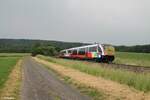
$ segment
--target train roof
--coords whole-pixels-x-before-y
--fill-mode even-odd
[[[77,49],[82,48],[91,47],[96,46],[101,44],[92,44],[90,45],[81,46],[79,47],[75,47],[67,49],[62,50],[62,51],[69,50]]]
[[[82,48],[91,47],[99,45],[106,46],[104,45],[109,46],[111,46],[111,44],[101,44],[97,43],[95,44],[88,45],[77,47],[75,47],[67,49],[61,50],[62,51],[70,50]]]
[[[90,44],[92,45],[87,45],[78,47],[70,48],[68,49],[75,49],[82,48],[91,47],[99,45],[100,44]]]

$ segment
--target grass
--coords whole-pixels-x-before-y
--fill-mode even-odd
[[[76,61],[64,59],[55,58],[42,56],[38,56],[38,57],[51,62],[63,65],[67,67],[70,67],[86,73],[92,75],[99,77],[100,76],[106,79],[112,80],[122,84],[125,84],[131,87],[133,87],[138,90],[146,92],[149,92],[150,90],[150,75],[149,73],[145,74],[147,73],[140,74],[136,73],[123,70],[115,69],[111,69],[100,67],[101,65],[98,64],[88,63],[80,61]]]
[[[0,53],[0,57],[21,57],[30,55],[30,53]]]
[[[121,64],[138,65],[141,66],[149,66],[150,68],[150,53],[136,53],[122,52],[116,52],[115,60],[114,63]]]
[[[3,98],[6,96],[6,100],[8,96],[9,97],[11,98],[12,96],[12,99],[19,100],[20,96],[19,98],[21,78],[20,73],[21,75],[21,70],[20,66],[21,62],[17,63],[19,60],[21,58],[30,54],[25,53],[0,53],[0,97]]]
[[[59,77],[57,78],[59,78],[65,82],[65,83],[69,84],[74,87],[78,89],[80,92],[89,96],[92,97],[92,100],[106,100],[106,96],[107,97],[105,93],[104,95],[104,93],[99,91],[94,88],[85,86],[86,85],[81,84],[78,82],[74,80],[67,76],[62,76],[61,74],[57,73],[56,71],[45,65],[46,68],[50,71],[56,72],[54,73]]]
[[[5,83],[3,88],[1,89],[0,94],[0,98],[5,99],[8,97],[10,99],[11,98],[16,100],[20,100],[21,97],[20,96],[21,80],[22,82],[21,73],[21,68],[22,60],[19,60],[11,72],[8,77],[8,79]]]
[[[7,80],[10,73],[19,59],[21,57],[0,57],[0,89],[3,88],[4,84]]]
[[[66,76],[64,77],[63,78],[65,82],[70,84],[76,87],[80,92],[85,94],[91,97],[92,97],[93,100],[105,100],[106,98],[106,94],[105,94],[101,92],[100,92],[94,88],[85,86],[86,85],[80,84],[77,82],[73,80],[69,77]]]

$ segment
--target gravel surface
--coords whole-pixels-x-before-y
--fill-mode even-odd
[[[53,72],[49,71],[42,65],[35,62],[31,57],[28,57],[24,59],[23,66],[23,83],[22,87],[21,96],[22,100],[90,100],[90,98],[89,97],[82,94],[79,91],[63,82],[64,81],[59,80],[59,78]]]

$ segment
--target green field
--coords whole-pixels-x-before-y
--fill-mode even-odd
[[[135,87],[134,88],[145,92],[149,92],[150,90],[150,76],[149,72],[148,74],[144,73],[146,74],[141,74],[127,71],[123,70],[115,69],[110,69],[102,67],[101,66],[100,64],[96,63],[96,64],[84,62],[82,61],[76,61],[64,59],[55,58],[43,56],[39,55],[41,56],[38,56],[38,57],[51,62],[63,65],[67,67],[70,67],[78,70],[82,72],[86,72],[85,73],[93,75],[98,77],[99,76],[104,77],[106,79],[112,80],[122,84],[125,84],[131,87]]]
[[[1,56],[1,55],[5,55],[4,54],[0,54],[0,86],[0,90],[4,85],[4,84],[7,80],[10,73],[19,59],[22,57],[17,55],[16,54],[16,57],[14,53],[12,57],[12,54],[10,54],[10,58],[8,52],[6,56]]]
[[[30,53],[0,53],[0,57],[21,57],[31,55]]]
[[[136,53],[122,52],[116,52],[115,59],[114,63],[121,64],[135,65],[144,66],[149,66],[150,68],[150,53]]]

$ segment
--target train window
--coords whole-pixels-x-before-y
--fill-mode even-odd
[[[75,48],[73,51],[73,55],[77,55],[77,50]]]
[[[97,52],[97,46],[93,46],[95,47],[89,47],[89,52]]]
[[[85,55],[85,48],[80,48],[78,54],[81,55]]]
[[[101,48],[98,46],[98,52],[102,52]]]
[[[68,50],[68,53],[72,53],[72,51],[70,50]]]

